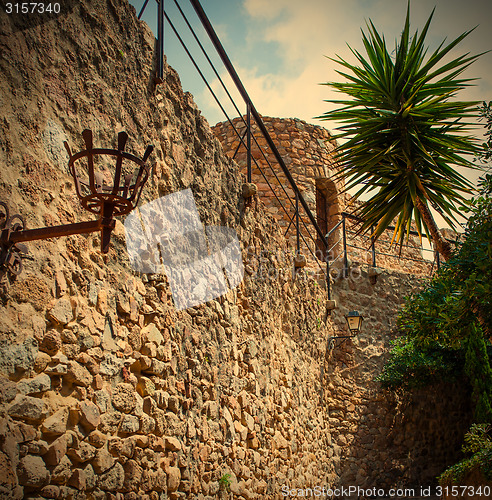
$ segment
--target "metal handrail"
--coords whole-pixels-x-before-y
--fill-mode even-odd
[[[376,255],[390,257],[417,262],[422,262],[426,260],[423,256],[421,260],[413,257],[387,253],[386,252],[376,251],[376,241],[371,234],[370,238],[371,242],[370,247],[372,254],[372,267],[376,267]],[[342,224],[343,231],[342,238],[346,239],[346,234],[352,234],[359,235],[359,232],[346,229],[345,224],[345,219],[350,219],[359,222],[363,222],[363,219],[353,214],[343,212],[341,213],[342,219],[327,235],[328,236],[338,227]],[[348,247],[360,250],[368,250],[368,248],[364,248],[350,243],[345,243],[342,254],[344,258],[344,274],[346,277],[348,270],[348,251]],[[430,272],[432,273],[435,262],[439,271],[440,267],[440,255],[438,251],[424,248],[421,245],[420,251],[434,252],[434,258]],[[410,230],[408,234],[415,236],[421,236],[417,231]],[[388,243],[391,245],[392,240],[379,240],[378,238],[377,243]],[[394,226],[389,226],[385,231],[394,231]],[[448,240],[451,242],[457,243],[457,240]]]
[[[234,155],[235,156],[240,146],[244,145],[249,153],[247,165],[247,179],[251,182],[251,138],[252,138],[270,168],[291,205],[296,207],[288,195],[286,191],[267,157],[254,136],[251,133],[250,116],[249,112],[250,106],[247,104],[247,121],[241,116],[242,121],[246,126],[246,133],[241,136],[233,122],[229,117],[201,71],[168,15],[163,11],[163,15],[171,27],[176,36],[194,65],[200,76],[204,81],[219,106],[239,139],[240,143]],[[278,196],[255,158],[253,158],[256,166],[290,221],[289,228],[292,223],[293,219]],[[297,239],[301,238],[311,254],[315,257],[304,237],[302,234],[297,234]],[[294,218],[296,216],[296,228],[299,229],[299,219],[298,208],[295,208]],[[174,0],[191,31],[191,26],[176,1]],[[233,103],[236,110],[239,111],[228,91],[226,90],[227,94]],[[200,48],[204,51],[203,45],[198,40],[193,32],[195,38],[199,44]],[[302,217],[300,221],[305,228],[308,229]],[[211,64],[210,58],[207,57],[207,61]],[[246,135],[247,143],[243,142]],[[219,78],[224,87],[223,81]],[[319,267],[323,271],[321,267],[318,262]],[[311,240],[315,240],[310,236]],[[299,245],[297,245],[298,249],[299,252]]]
[[[342,221],[339,221],[331,230],[330,229],[326,235],[327,237],[331,235],[342,223]]]
[[[221,105],[221,108],[239,139],[240,145],[244,144],[248,153],[247,160],[247,179],[251,181],[251,140],[253,140],[270,168],[291,205],[295,206],[285,189],[285,188],[264,152],[251,132],[251,116],[268,144],[295,194],[296,202],[294,216],[296,220],[296,227],[297,253],[301,238],[311,255],[315,256],[299,229],[300,223],[305,228],[310,239],[315,242],[304,219],[300,216],[298,205],[301,204],[310,222],[314,227],[320,241],[327,247],[327,239],[319,227],[315,218],[304,199],[298,187],[279,153],[260,116],[253,104],[214,30],[198,0],[190,0],[190,2],[236,87],[246,105],[247,113],[245,122],[244,117],[240,116],[247,129],[246,144],[244,142],[245,136],[240,134]],[[290,220],[289,228],[293,220],[265,175],[259,164],[254,160],[256,165],[271,190]],[[163,13],[180,40],[180,38],[167,15]],[[197,68],[210,91],[211,89],[200,70]],[[237,111],[239,111],[228,91],[227,93]],[[209,58],[206,58],[217,76],[217,74]],[[197,66],[186,47],[184,48],[193,62]],[[193,34],[203,52],[203,45],[199,43],[195,34]],[[178,7],[184,18],[184,12]],[[190,25],[185,18],[186,23],[191,30]],[[328,282],[328,268],[326,272]],[[324,272],[317,261],[319,268]],[[222,86],[224,85],[219,76]]]
[[[332,252],[330,251],[332,250],[339,244],[342,239],[342,237],[341,237],[329,248],[328,252]],[[332,260],[333,262],[333,259]]]
[[[301,223],[310,240],[316,244],[319,240],[324,246],[326,254],[326,282],[328,299],[331,299],[330,280],[330,266],[329,253],[342,241],[344,250],[331,261],[332,263],[343,257],[343,276],[348,277],[348,248],[360,248],[347,242],[346,218],[358,222],[363,221],[359,216],[345,212],[341,213],[342,218],[327,234],[323,233],[271,137],[261,117],[257,111],[208,18],[198,0],[189,0],[194,10],[241,97],[246,105],[246,116],[242,116],[239,109],[207,54],[205,50],[176,0],[174,1],[199,46],[227,94],[246,129],[244,133],[240,133],[220,102],[169,18],[163,9],[164,0],[157,0],[159,8],[159,24],[157,50],[157,62],[158,78],[162,77],[163,51],[163,33],[162,22],[165,18],[170,25],[227,119],[233,130],[239,139],[239,144],[234,154],[236,156],[241,146],[245,146],[247,153],[247,180],[251,183],[251,170],[253,161],[283,210],[289,219],[289,223],[285,235],[293,224],[296,229],[296,250],[299,254],[301,239],[323,272],[319,260],[312,250],[300,228]],[[280,181],[278,175],[279,171],[274,169],[270,161],[251,130],[251,119],[253,119],[280,167],[294,193],[294,199],[287,193],[284,183]],[[295,211],[291,215],[271,184],[257,160],[252,155],[252,142],[258,148],[266,162],[267,166],[273,173],[286,197],[287,205]],[[342,236],[329,248],[328,237],[342,225]],[[376,254],[389,256],[393,255],[376,251],[375,239],[371,236],[372,263],[376,267]],[[314,227],[318,241],[312,236],[308,223]],[[147,0],[139,14],[140,18],[147,4]],[[409,231],[410,235],[418,235],[417,231]],[[439,255],[436,254],[437,264],[439,269]],[[305,214],[308,218],[307,224],[303,218]],[[304,214],[300,214],[300,204]],[[390,231],[395,227],[389,227]]]
[[[195,11],[217,52],[245,103],[250,106],[250,111],[258,127],[268,144],[271,150],[294,191],[299,197],[299,201],[321,240],[327,245],[325,236],[319,227],[315,218],[308,206],[298,187],[288,169],[259,114],[256,109],[236,71],[216,34],[216,33],[202,7],[199,0],[189,0]]]
[[[256,138],[251,132],[251,124],[250,120],[251,112],[251,102],[246,102],[247,110],[246,119],[241,115],[237,106],[207,54],[183,11],[176,0],[174,1],[186,24],[192,33],[194,38],[220,82],[235,109],[240,115],[242,122],[246,127],[246,131],[241,135],[210,86],[195,60],[166,12],[163,12],[163,15],[171,27],[177,38],[181,44],[222,111],[226,117],[233,130],[239,139],[239,144],[234,154],[233,159],[236,155],[242,144],[248,153],[247,158],[247,178],[249,183],[251,180],[251,160],[253,159],[256,166],[289,220],[289,229],[295,216],[296,220],[296,230],[299,234],[299,221],[306,230],[311,240],[315,242],[304,220],[300,216],[298,208],[298,201],[295,206],[265,153],[259,144]],[[292,217],[276,193],[275,190],[264,173],[260,165],[251,154],[251,139],[252,139],[278,182],[288,201],[294,209],[294,216]],[[311,255],[314,255],[305,239],[303,235],[297,234],[297,242],[301,237]],[[322,272],[324,272],[318,262],[316,261]],[[299,243],[296,250],[299,252]]]

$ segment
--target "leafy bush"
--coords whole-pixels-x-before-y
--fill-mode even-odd
[[[470,215],[463,240],[449,261],[431,278],[425,289],[408,297],[398,317],[398,328],[403,337],[394,341],[390,357],[379,379],[385,387],[410,389],[428,384],[438,380],[447,380],[465,375],[473,387],[472,399],[475,405],[475,422],[492,422],[492,373],[489,354],[492,323],[492,175],[486,174],[480,182],[480,192],[470,203],[469,211]]]
[[[444,484],[459,483],[464,480],[467,475],[475,470],[479,470],[486,479],[492,479],[492,426],[485,424],[475,424],[471,426],[470,430],[465,436],[465,443],[462,448],[463,453],[471,453],[472,455],[447,469],[439,478],[439,483]]]
[[[377,380],[386,388],[395,390],[400,389],[409,390],[419,388],[444,379],[449,380],[455,380],[462,375],[464,358],[462,350],[455,350],[443,347],[437,341],[424,347],[420,346],[413,338],[402,337],[392,341],[391,356]]]
[[[487,122],[484,125],[487,130],[485,134],[485,141],[482,145],[482,152],[478,154],[478,158],[482,163],[486,163],[492,159],[492,101],[488,102],[483,102],[479,110],[479,120]]]

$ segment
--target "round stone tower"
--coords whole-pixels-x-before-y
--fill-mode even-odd
[[[311,251],[307,251],[302,239],[300,251],[310,260],[311,252],[317,256],[319,264],[327,258],[340,264],[343,251],[342,244],[342,230],[340,226],[330,233],[342,218],[342,212],[352,212],[357,204],[344,189],[344,182],[336,179],[338,168],[334,159],[335,141],[327,129],[298,119],[261,117],[282,158],[323,233],[328,235],[328,255],[323,244],[318,238],[315,230],[302,209],[300,213],[307,226],[300,224],[300,230]],[[274,155],[256,125],[252,122],[251,150],[252,154],[252,182],[257,185],[259,196],[269,212],[286,230],[286,237],[292,245],[296,245],[295,216],[295,194]],[[393,247],[391,240],[392,235],[390,231],[378,240],[374,248],[378,252],[377,266],[420,273],[429,273],[430,261],[422,261],[421,244],[417,237],[412,236],[402,249]],[[236,132],[229,122],[218,123],[213,130],[227,154],[235,159],[245,174],[247,169],[246,118],[236,118],[233,122]],[[348,218],[346,224],[347,249],[349,261],[355,264],[374,265],[369,234],[359,235],[357,222]]]
[[[337,170],[332,153],[337,145],[329,131],[321,126],[313,125],[299,119],[262,117],[264,123],[278,150],[323,233],[327,234],[339,221],[341,212],[345,209],[348,197],[339,195],[344,187],[343,181],[333,180]],[[288,227],[295,212],[292,204],[295,200],[295,195],[267,143],[258,130],[256,124],[252,123],[252,180],[258,186],[258,193],[270,214],[276,218],[281,226]],[[229,122],[222,122],[213,127],[213,131],[222,144],[226,153],[235,159],[246,173],[247,151]],[[245,135],[246,125],[242,118],[236,118],[233,123],[241,138]],[[324,259],[324,245],[318,240],[315,246],[316,255]],[[315,230],[308,222],[307,216],[303,216],[312,236],[316,236]],[[288,238],[295,240],[295,231],[289,231]],[[306,234],[306,229],[301,226],[301,230]],[[287,209],[288,216],[282,205]],[[332,241],[337,241],[333,235]]]

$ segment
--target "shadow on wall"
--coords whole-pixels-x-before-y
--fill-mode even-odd
[[[334,462],[341,486],[347,487],[353,485],[363,488],[415,488],[437,486],[436,477],[448,467],[460,459],[463,437],[471,422],[472,413],[469,402],[469,388],[464,382],[451,384],[441,383],[403,395],[384,390],[373,378],[383,366],[389,339],[384,340],[385,347],[366,344],[364,337],[346,342],[328,355],[325,375],[331,435],[333,440]]]

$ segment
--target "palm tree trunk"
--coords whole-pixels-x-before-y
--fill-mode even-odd
[[[450,243],[444,239],[427,205],[418,197],[417,197],[415,201],[415,206],[419,212],[429,231],[435,247],[441,256],[447,261],[451,258],[452,250]]]
[[[436,248],[447,262],[450,258],[452,252],[450,243],[443,238],[427,205],[423,203],[417,196],[415,206],[419,212],[422,218],[426,223]],[[492,340],[492,335],[489,330],[488,325],[480,308],[476,303],[473,302],[472,309],[478,320],[482,328],[482,331],[485,337]]]

